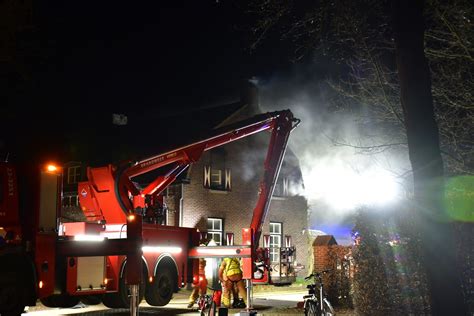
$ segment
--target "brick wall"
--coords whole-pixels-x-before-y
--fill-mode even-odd
[[[337,258],[343,260],[345,256],[349,255],[352,248],[348,246],[336,245],[325,245],[323,246],[313,246],[314,259],[314,263],[315,271],[319,271],[329,269],[334,269],[334,259]]]
[[[232,191],[216,191],[207,189],[203,187],[204,166],[210,162],[210,153],[206,151],[201,159],[190,167],[189,173],[190,183],[184,184],[183,193],[183,226],[190,227],[196,227],[202,231],[207,231],[207,217],[223,218],[224,237],[227,232],[234,232],[235,244],[240,244],[242,240],[241,235],[242,228],[250,226],[253,210],[258,197],[259,183],[263,170],[263,162],[267,147],[265,139],[268,135],[256,135],[224,146],[226,153],[226,168],[232,169]],[[282,245],[284,245],[284,236],[289,235],[292,239],[292,244],[297,247],[296,260],[307,267],[308,253],[308,247],[307,234],[302,233],[307,229],[307,200],[301,196],[272,198],[269,213],[263,227],[262,234],[269,234],[269,222],[282,222]],[[281,173],[290,172],[292,168],[300,168],[292,163],[282,169]],[[177,208],[177,198],[168,204],[169,210]],[[306,268],[298,275],[302,276],[306,275]],[[290,156],[290,160],[294,161],[295,157]],[[169,197],[167,201],[173,199]]]
[[[323,282],[326,294],[331,303],[337,306],[345,306],[352,307],[351,285],[354,274],[354,266],[351,259],[351,247],[339,245],[327,245],[315,246],[313,247],[314,257],[314,270],[318,272],[325,270],[330,270],[330,272],[323,275]]]
[[[329,265],[329,247],[331,246],[317,246],[313,247],[314,251],[314,269],[315,271],[319,271],[327,269]]]

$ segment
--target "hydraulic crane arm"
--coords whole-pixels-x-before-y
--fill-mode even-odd
[[[286,115],[275,117],[275,122],[270,141],[269,146],[264,164],[264,174],[260,184],[258,200],[254,210],[250,228],[253,229],[254,234],[253,238],[254,242],[254,247],[257,248],[262,230],[262,226],[267,216],[270,205],[271,198],[275,187],[286,150],[289,136],[292,130],[299,124],[300,120]]]
[[[285,110],[257,115],[249,119],[235,123],[213,131],[211,135],[191,144],[148,158],[118,169],[112,166],[88,169],[88,187],[93,189],[94,202],[89,203],[96,211],[94,219],[98,218],[97,211],[100,210],[103,217],[107,223],[120,224],[126,222],[126,214],[138,208],[146,208],[146,196],[157,196],[171,184],[190,164],[199,160],[204,152],[248,136],[267,130],[271,131],[271,138],[264,165],[264,177],[260,184],[258,201],[254,211],[251,227],[256,234],[256,241],[260,235],[261,227],[267,214],[274,187],[283,159],[289,135],[294,127],[299,123],[299,119],[295,119],[290,110]],[[157,177],[144,188],[137,187],[133,181],[135,177],[148,173],[168,165],[167,173]],[[84,213],[92,211],[84,209]]]

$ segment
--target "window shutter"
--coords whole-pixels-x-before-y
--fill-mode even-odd
[[[231,189],[231,170],[229,169],[225,169],[225,189],[230,191]]]
[[[234,235],[235,234],[227,232],[229,233],[226,233],[226,244],[230,246],[234,245]]]
[[[283,178],[283,192],[282,192],[283,194],[281,195],[286,196],[288,196],[288,178],[284,177],[286,178]]]
[[[203,183],[204,187],[208,188],[210,187],[211,171],[211,167],[209,166],[204,166],[204,176]]]
[[[264,235],[264,247],[267,248],[270,246],[270,235]]]

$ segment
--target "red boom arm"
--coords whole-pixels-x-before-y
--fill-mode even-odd
[[[89,205],[88,209],[84,207],[84,212],[90,219],[97,220],[102,217],[109,223],[126,223],[126,214],[132,212],[138,207],[145,208],[145,195],[158,195],[176,179],[178,175],[186,169],[190,164],[199,160],[203,152],[265,130],[271,130],[272,134],[264,165],[264,175],[260,185],[258,202],[254,210],[251,227],[255,233],[254,241],[258,241],[261,232],[261,228],[267,214],[274,188],[286,149],[288,138],[291,131],[299,122],[289,110],[285,110],[257,115],[250,119],[238,122],[214,131],[210,136],[186,146],[158,155],[148,158],[118,170],[112,166],[88,169],[88,183],[83,184],[84,188],[90,190],[92,201],[83,205]],[[158,177],[143,189],[138,188],[131,179],[165,166],[171,166],[170,170],[165,174]],[[112,181],[115,187],[111,190]],[[100,197],[99,193],[103,193],[103,198]]]

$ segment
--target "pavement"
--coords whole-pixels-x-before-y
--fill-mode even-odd
[[[258,316],[269,315],[275,316],[292,315],[304,315],[303,309],[297,307],[298,302],[302,301],[303,296],[307,293],[305,288],[296,286],[278,288],[273,286],[266,289],[260,287],[254,291],[252,309],[256,311]],[[88,306],[81,303],[72,308],[65,309],[53,308],[47,308],[38,303],[37,306],[29,308],[28,312],[22,315],[29,316],[71,315],[82,316],[119,315],[121,316],[130,315],[129,309],[110,309],[101,304]],[[197,308],[187,309],[188,298],[190,294],[190,290],[182,290],[173,296],[173,298],[169,304],[163,307],[152,307],[143,301],[140,305],[139,312],[140,315],[199,315]],[[351,311],[337,311],[337,316],[349,316],[354,315]],[[240,315],[241,309],[228,309],[228,315]]]

